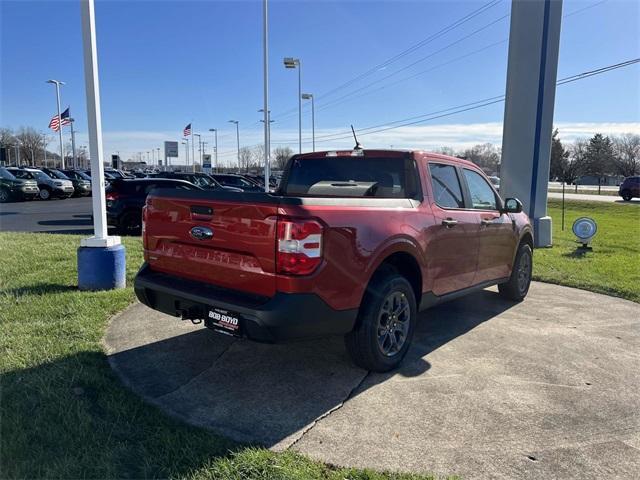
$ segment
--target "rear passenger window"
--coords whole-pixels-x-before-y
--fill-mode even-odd
[[[429,163],[429,168],[431,176],[431,183],[435,201],[438,206],[445,208],[464,208],[464,202],[461,185],[457,173],[456,168],[450,165],[434,163]]]
[[[466,169],[464,169],[464,174],[468,185],[472,203],[472,208],[477,209],[483,209],[496,210],[497,208],[496,196],[493,190],[485,179],[477,172]]]

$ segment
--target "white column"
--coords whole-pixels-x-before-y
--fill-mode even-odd
[[[502,152],[501,175],[501,193],[503,197],[516,197],[520,199],[534,226],[535,245],[539,247],[552,246],[552,228],[551,219],[547,214],[547,194],[550,160],[550,156],[562,7],[562,0],[513,0],[512,4]]]
[[[107,232],[103,155],[99,85],[95,23],[94,0],[81,0],[82,27],[83,39],[85,84],[90,155],[91,159],[92,194],[94,230],[94,236],[80,240],[82,247],[108,247],[120,244],[120,237],[114,236],[109,237]]]

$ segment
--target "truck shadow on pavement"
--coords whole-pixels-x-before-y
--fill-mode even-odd
[[[370,373],[353,365],[345,350],[342,338],[329,338],[278,345],[262,344],[230,338],[158,313],[142,305],[136,305],[113,320],[105,339],[110,363],[125,385],[172,416],[194,425],[210,429],[234,440],[260,444],[277,449],[287,448],[320,418],[341,407],[344,402],[396,376],[415,377],[429,374],[429,354],[515,305],[503,299],[494,291],[482,291],[430,309],[420,315],[412,346],[403,364],[398,370],[383,374]]]

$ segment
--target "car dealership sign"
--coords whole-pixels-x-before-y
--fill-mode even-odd
[[[164,148],[165,158],[178,158],[178,142],[176,141],[165,141],[164,144]]]

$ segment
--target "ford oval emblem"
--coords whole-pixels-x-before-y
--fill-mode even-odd
[[[213,238],[213,230],[210,228],[202,226],[197,226],[190,229],[190,234],[194,239],[201,240],[207,240]]]

